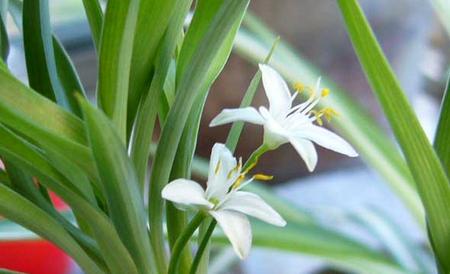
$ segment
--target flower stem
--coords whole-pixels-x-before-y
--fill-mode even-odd
[[[257,163],[261,155],[271,149],[267,146],[268,145],[263,144],[255,150],[251,155],[244,165],[243,168],[244,171],[248,169],[251,166]]]
[[[174,245],[172,254],[171,259],[169,265],[168,274],[174,274],[178,273],[177,270],[181,253],[189,240],[198,227],[206,217],[203,212],[198,212],[186,227],[183,232],[179,237]]]
[[[213,219],[208,227],[208,228],[204,236],[201,241],[200,245],[199,246],[193,262],[191,266],[189,274],[194,274],[196,273],[201,260],[207,245],[217,223],[217,221]]]

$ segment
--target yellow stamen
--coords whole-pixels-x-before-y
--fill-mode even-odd
[[[215,174],[216,176],[219,172],[221,167],[221,161],[220,158],[216,166],[215,170]]]
[[[252,177],[256,180],[263,181],[268,181],[273,179],[273,176],[269,175],[261,174],[256,174]]]
[[[232,187],[232,189],[235,189],[239,187],[244,179],[245,179],[245,175],[243,174],[241,174],[236,180],[233,184]]]
[[[293,86],[294,90],[300,93],[301,91],[302,93],[305,89],[305,85],[303,83],[299,82],[295,82]]]
[[[232,175],[236,172],[240,170],[242,167],[242,158],[239,158],[239,162],[238,163],[234,168],[230,170],[227,176],[227,179],[231,179]]]
[[[318,124],[318,125],[322,126],[323,124],[323,120],[322,122],[321,116],[323,115],[322,111],[311,110],[310,113],[314,115]]]
[[[331,107],[327,107],[321,110],[321,111],[327,120],[329,122],[330,122],[333,116],[337,116],[340,114],[332,108]]]
[[[325,89],[322,89],[321,93],[321,97],[326,97],[330,94],[330,90],[327,88],[323,88]]]

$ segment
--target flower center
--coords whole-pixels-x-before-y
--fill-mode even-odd
[[[287,124],[293,123],[298,126],[299,121],[294,121],[293,118],[299,117],[303,118],[301,122],[312,122],[316,121],[318,125],[323,126],[323,116],[329,123],[333,117],[338,115],[337,111],[330,107],[325,107],[319,110],[314,109],[321,99],[329,96],[330,92],[329,88],[324,88],[320,90],[320,96],[316,96],[320,88],[320,79],[317,84],[316,88],[312,88],[303,84],[299,82],[294,83],[293,87],[297,93],[292,96],[292,101],[295,99],[296,95],[305,91],[309,92],[309,98],[305,102],[298,105],[292,108],[286,120]],[[305,116],[307,120],[303,120]]]

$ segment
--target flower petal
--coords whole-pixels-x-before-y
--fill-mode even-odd
[[[220,200],[224,197],[232,183],[228,176],[231,170],[235,168],[237,164],[237,162],[230,151],[225,145],[220,143],[216,143],[213,147],[211,155],[209,170],[206,193],[206,197],[208,198],[214,197]]]
[[[185,179],[176,179],[170,183],[165,186],[162,191],[162,197],[165,199],[179,204],[191,206],[205,206],[208,208],[212,208],[214,205],[205,198],[205,192],[199,184],[194,181]]]
[[[262,73],[262,78],[264,89],[270,105],[269,108],[272,115],[277,119],[281,119],[285,117],[288,113],[290,109],[292,101],[289,89],[286,83],[279,73],[268,65],[260,64],[259,67]]]
[[[230,210],[237,211],[242,213],[259,219],[265,222],[272,224],[276,226],[285,226],[286,222],[272,207],[267,204],[264,200],[254,193],[242,191],[238,191],[230,194],[230,197],[218,208],[221,210]]]
[[[290,137],[289,141],[294,147],[299,154],[305,162],[308,169],[311,173],[314,170],[317,164],[318,158],[317,153],[312,142],[306,139],[295,137]]]
[[[263,124],[264,120],[255,108],[251,107],[244,107],[246,108],[229,109],[225,109],[220,113],[211,121],[209,126],[212,127],[221,125],[237,121],[241,121],[256,124]]]
[[[231,243],[235,252],[236,252],[240,259],[243,259],[247,257],[249,253],[251,247],[252,237],[251,227],[247,217],[243,214],[238,212],[226,210],[219,210],[217,211],[210,211],[210,214],[215,218],[227,237]]]
[[[352,157],[358,156],[358,154],[349,143],[339,136],[331,131],[321,127],[311,124],[305,127],[300,131],[296,132],[296,135],[310,140],[316,143],[321,146],[339,153]]]

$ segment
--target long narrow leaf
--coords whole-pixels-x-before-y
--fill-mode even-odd
[[[441,161],[448,176],[450,176],[450,75],[449,77],[442,101],[440,116],[435,136],[434,143],[434,147]]]
[[[132,256],[140,273],[156,273],[156,267],[152,250],[150,244],[146,222],[146,216],[141,194],[138,189],[138,182],[131,161],[128,157],[125,148],[113,126],[105,115],[85,101],[81,101],[83,111],[86,122],[86,127],[98,171],[105,189],[106,196],[112,220],[122,240]]]
[[[104,273],[86,254],[71,236],[55,220],[42,210],[32,204],[21,196],[9,189],[4,185],[0,185],[0,199],[3,201],[0,204],[0,213],[7,218],[24,226],[45,238],[53,242],[65,251],[76,260],[79,265],[88,273]]]
[[[137,108],[142,95],[149,91],[152,72],[153,73],[157,48],[161,40],[174,13],[182,13],[186,0],[168,0],[162,1],[148,0],[146,1],[140,1],[138,20],[135,31],[136,35],[134,40],[132,62],[130,76],[130,86],[128,102],[128,116],[129,129],[131,129],[136,113]]]
[[[450,272],[450,262],[449,258],[450,250],[450,185],[440,161],[429,142],[414,113],[379,45],[363,13],[356,0],[339,0],[338,3],[354,47],[371,86],[377,96],[403,152],[415,180],[419,194],[424,205],[426,212],[430,234],[436,257],[445,271]]]
[[[77,103],[73,94],[66,94],[64,89],[58,77],[52,38],[52,33],[49,14],[49,5],[48,0],[24,0],[23,5],[23,34],[25,54],[29,83],[32,88],[52,100],[57,101],[58,104],[71,111],[76,111]]]
[[[283,251],[296,252],[324,259],[329,263],[343,270],[360,273],[373,274],[403,274],[410,273],[387,260],[383,255],[378,254],[355,242],[349,239],[329,232],[329,231],[312,226],[288,226],[283,228],[279,228],[265,224],[259,223],[253,223],[253,245],[258,247],[276,249]],[[213,237],[213,242],[221,244],[228,244],[228,239],[222,234],[216,233]]]
[[[127,122],[127,110],[128,90],[134,33],[137,20],[139,0],[109,0],[107,4],[100,43],[99,56],[98,98],[99,105],[113,122],[118,131],[123,142],[125,142]]]
[[[208,73],[211,63],[216,57],[217,50],[228,37],[228,33],[243,16],[249,1],[233,0],[224,2],[210,25],[204,37],[200,42],[190,62],[189,69],[183,73],[183,78],[178,82],[177,89],[177,97],[169,113],[164,127],[162,132],[155,159],[151,179],[149,205],[150,224],[152,241],[156,255],[159,256],[158,261],[158,267],[163,273],[166,269],[164,255],[164,238],[162,226],[163,201],[160,195],[162,189],[169,179],[172,164],[174,160],[177,148],[187,119],[187,114],[190,112],[196,97],[205,95],[198,94],[199,90],[204,92],[208,91],[202,88],[205,82],[210,76]]]
[[[17,137],[9,131],[5,130],[0,130],[2,144],[0,146],[0,155],[19,166],[27,169],[30,173],[35,174],[42,184],[53,191],[67,203],[77,215],[81,215],[89,225],[104,257],[106,264],[111,272],[117,274],[126,273],[137,274],[136,267],[133,262],[130,255],[121,241],[115,229],[108,218],[98,209],[90,203],[81,195],[82,191],[76,191],[77,182],[71,182],[57,171],[43,159],[41,155],[32,149],[29,144]]]
[[[98,0],[83,0],[83,3],[85,11],[90,27],[95,48],[98,50],[99,49],[100,39],[101,32],[103,23],[103,14],[100,3]]]
[[[82,84],[77,72],[69,56],[60,41],[54,35],[52,39],[57,72],[58,76],[63,89],[66,95],[74,99],[76,92],[85,96],[85,91]],[[71,102],[71,108],[76,115],[79,116],[81,115],[81,111],[78,104],[73,99]]]

